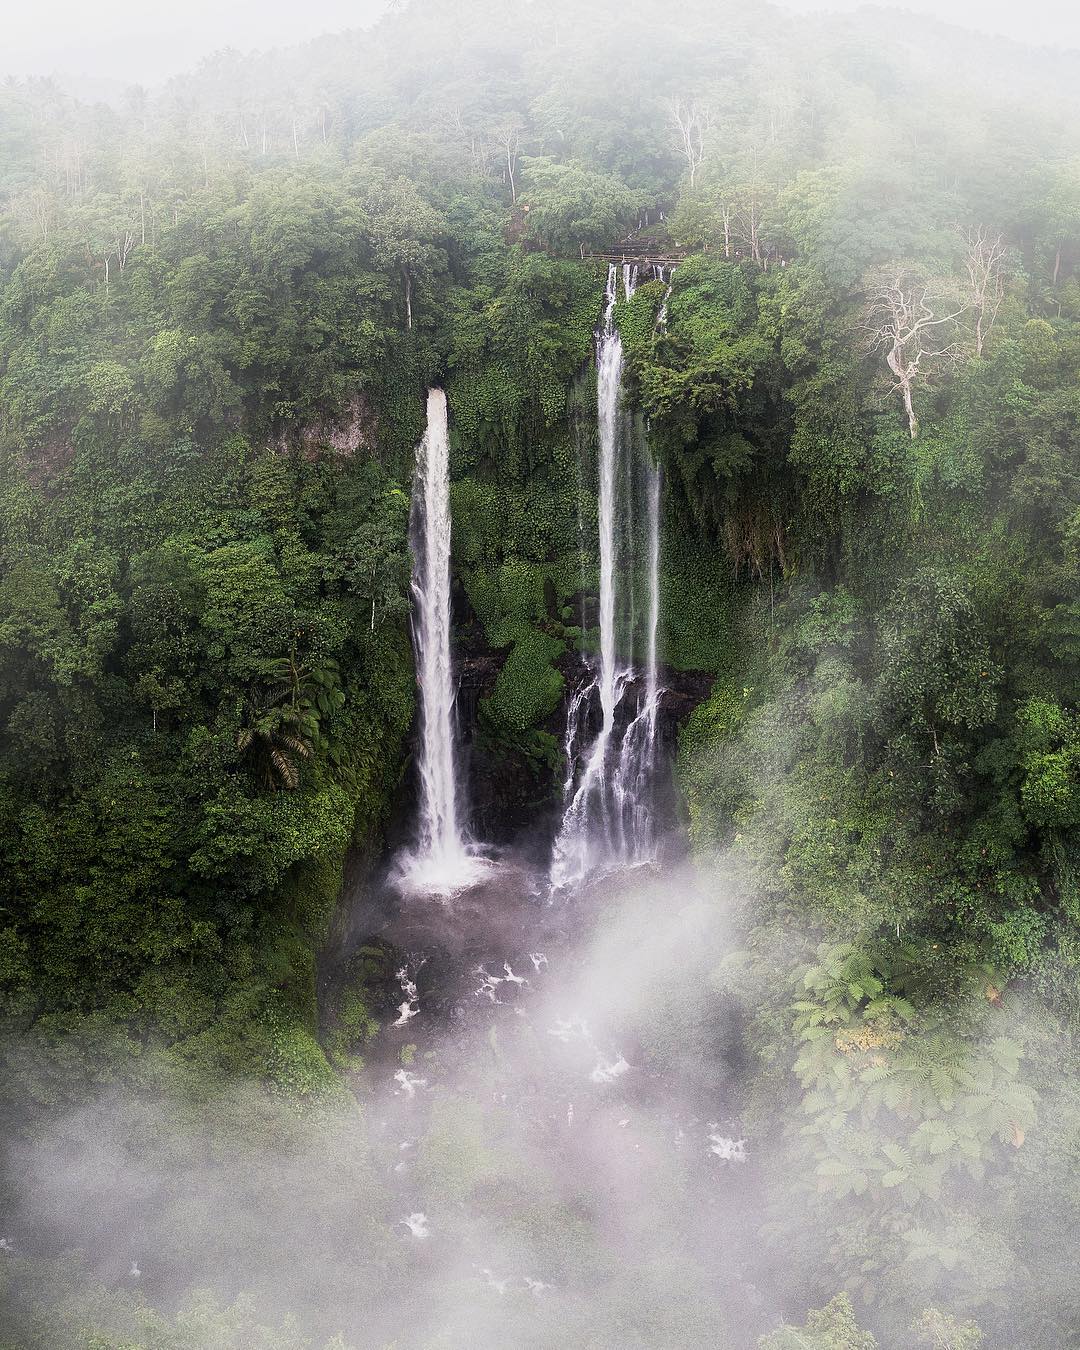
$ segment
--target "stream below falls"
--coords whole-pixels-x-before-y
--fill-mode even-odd
[[[753,1149],[739,1125],[740,1052],[736,1011],[720,1006],[709,976],[725,950],[720,911],[689,864],[625,869],[558,901],[549,902],[546,876],[509,856],[494,862],[480,884],[449,899],[370,886],[352,914],[352,936],[325,971],[324,1002],[333,1005],[358,951],[392,950],[378,1032],[349,1081],[365,1115],[375,1158],[392,1195],[390,1221],[416,1321],[406,1345],[465,1344],[528,1345],[751,1346],[769,1321],[738,1233],[758,1191]]]

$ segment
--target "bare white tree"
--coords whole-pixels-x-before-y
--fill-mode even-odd
[[[732,252],[731,232],[732,224],[732,208],[730,203],[726,198],[719,203],[719,213],[723,228],[724,244],[724,257],[730,259]]]
[[[140,183],[137,187],[139,202],[140,232],[140,243],[145,246],[146,240],[146,229],[147,207],[150,203],[149,193],[147,187]]]
[[[924,383],[936,368],[956,361],[961,353],[960,343],[955,338],[949,342],[950,328],[967,309],[969,304],[949,296],[945,287],[938,288],[899,271],[893,278],[884,282],[872,293],[864,315],[863,325],[868,334],[867,347],[872,352],[883,352],[894,381],[890,392],[901,394],[911,437],[917,437],[919,425],[913,402],[913,392],[917,384]]]
[[[975,332],[976,356],[981,357],[985,343],[992,331],[1005,291],[1004,272],[1007,250],[1000,233],[994,234],[980,225],[963,233],[966,246],[965,265],[969,281],[971,304],[975,312]]]
[[[760,266],[764,266],[762,249],[761,230],[762,188],[758,157],[755,150],[751,157],[745,180],[737,189],[737,211],[735,223],[753,261]]]
[[[668,99],[666,105],[671,124],[675,148],[686,161],[689,173],[690,186],[695,187],[698,172],[706,156],[706,138],[712,123],[712,110],[708,104],[696,100],[686,101],[677,96]]]
[[[306,109],[301,95],[295,91],[290,91],[287,96],[287,101],[290,123],[291,138],[294,160],[299,163],[299,138],[300,124],[306,113]]]
[[[44,186],[39,185],[32,188],[21,196],[12,199],[12,207],[20,218],[39,236],[42,243],[47,245],[55,214],[55,204],[50,193]]]
[[[123,273],[129,256],[136,242],[135,230],[131,228],[118,228],[114,249],[118,263],[120,272]]]
[[[513,205],[517,204],[517,171],[521,142],[522,122],[515,116],[510,116],[503,121],[493,130],[500,148],[507,181],[510,188]]]

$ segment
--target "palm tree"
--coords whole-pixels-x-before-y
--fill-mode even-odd
[[[251,756],[257,777],[268,788],[294,790],[300,783],[300,761],[313,757],[313,746],[305,735],[301,717],[290,708],[277,706],[259,712],[239,731],[236,745],[242,754]]]
[[[237,738],[237,746],[242,755],[251,755],[257,776],[270,789],[295,789],[300,783],[300,761],[313,758],[316,750],[327,748],[320,726],[322,716],[344,705],[344,695],[340,688],[340,671],[337,662],[327,659],[316,665],[307,665],[297,660],[295,649],[288,655],[265,663],[260,673],[265,681],[252,691],[247,701],[248,717]]]

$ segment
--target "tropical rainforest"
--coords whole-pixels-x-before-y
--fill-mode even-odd
[[[78,102],[49,80],[0,85],[0,1199],[0,1345],[6,1350],[383,1350],[466,1346],[1057,1350],[1080,1345],[1080,222],[1080,61],[885,10],[801,19],[756,0],[410,1],[375,26],[260,55],[220,52],[185,78],[111,105]],[[488,1075],[513,1060],[541,1102],[545,1045],[506,1050],[508,1032],[440,1049],[407,1034],[386,1051],[404,945],[379,935],[380,868],[408,836],[415,795],[417,689],[410,633],[410,492],[429,386],[448,394],[457,702],[476,826],[488,839],[549,838],[563,788],[566,697],[596,647],[595,338],[613,248],[668,260],[616,298],[627,394],[662,474],[658,658],[668,691],[669,842],[661,864],[595,903],[581,983],[619,1003],[632,1069],[604,1094],[648,1076],[649,1102],[613,1109],[612,1138],[635,1134],[639,1173],[605,1171],[611,1142],[569,1182],[541,1137],[516,1151],[489,1119]],[[425,1212],[404,1218],[380,1138],[389,1080],[432,1100],[409,1164]],[[730,1135],[705,1174],[665,1153],[686,1108]]]

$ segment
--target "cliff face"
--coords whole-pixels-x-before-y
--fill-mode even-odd
[[[287,432],[282,432],[272,444],[278,453],[285,454],[297,451],[309,460],[316,460],[327,451],[339,458],[351,458],[354,454],[373,453],[377,440],[377,421],[370,402],[361,392],[352,392],[339,408],[293,427]]]
[[[460,662],[457,706],[470,814],[475,831],[486,840],[502,844],[518,842],[543,848],[557,827],[561,811],[565,764],[562,748],[565,740],[568,705],[574,693],[594,677],[594,670],[580,654],[567,651],[556,664],[565,686],[558,708],[539,727],[523,734],[518,742],[491,734],[484,715],[484,700],[491,697],[506,654],[489,650],[469,652]],[[676,820],[681,808],[671,780],[671,767],[677,747],[679,727],[696,707],[709,697],[714,678],[710,673],[662,669],[658,727],[662,789],[658,809],[664,816],[661,827]],[[615,730],[621,732],[633,706],[636,682],[632,682]],[[587,735],[595,735],[597,726],[588,726]]]

